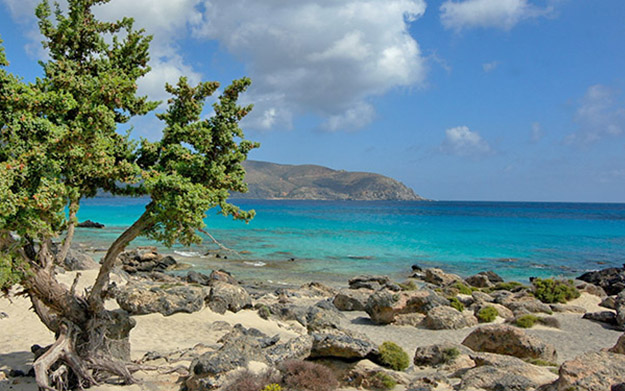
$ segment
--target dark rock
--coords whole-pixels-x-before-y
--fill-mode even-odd
[[[123,270],[131,274],[138,273],[161,272],[168,270],[176,266],[178,264],[172,256],[163,256],[157,253],[156,248],[152,247],[141,247],[139,248],[127,251],[120,254],[118,258],[121,262]]]
[[[290,360],[303,360],[309,357],[311,354],[314,337],[307,335],[296,337],[283,344],[276,345],[270,348],[266,352],[266,357],[268,362],[272,365],[277,365],[280,363]]]
[[[367,301],[369,297],[374,291],[367,289],[344,289],[339,291],[334,298],[333,303],[339,311],[364,311],[366,306]]]
[[[625,334],[624,334],[619,337],[619,338],[617,342],[614,347],[610,348],[609,351],[614,353],[623,354],[625,355]]]
[[[425,269],[425,273],[424,280],[429,283],[439,286],[445,286],[450,285],[456,282],[463,282],[462,278],[455,274],[447,273],[440,269],[436,268],[429,268]]]
[[[610,391],[625,391],[625,383],[618,383],[620,384],[616,384],[612,385]]]
[[[625,329],[625,291],[621,291],[617,296],[615,302],[615,306],[616,314],[615,319],[617,326],[621,329]]]
[[[100,265],[94,261],[92,257],[79,251],[73,249],[69,249],[63,265],[65,269],[70,271],[81,270],[85,270],[98,269]]]
[[[242,309],[251,307],[251,298],[246,290],[240,286],[220,281],[212,283],[209,296],[206,299],[207,304],[212,311],[223,314],[228,310],[233,312],[237,312]]]
[[[332,303],[325,301],[321,301],[308,309],[306,316],[306,326],[309,332],[314,332],[326,329],[338,329],[340,325],[343,316]]]
[[[478,324],[477,318],[469,313],[465,314],[449,306],[439,306],[429,310],[423,322],[423,326],[431,330],[458,329],[474,326]]]
[[[414,271],[423,271],[423,270],[419,265],[415,264],[414,263],[411,267],[411,270]]]
[[[583,319],[587,319],[593,321],[604,323],[611,325],[616,325],[616,314],[611,311],[601,311],[599,312],[586,313],[583,315]]]
[[[320,357],[330,357],[346,359],[362,359],[371,354],[377,353],[377,347],[366,335],[349,330],[344,330],[336,329],[334,330],[325,330],[322,332],[315,332],[310,335],[313,337],[313,344],[311,354],[311,358]]]
[[[465,282],[471,286],[481,288],[486,288],[494,286],[489,280],[487,276],[481,274],[478,274],[465,278]]]
[[[94,222],[90,220],[87,220],[83,222],[77,224],[77,227],[84,228],[93,228],[102,229],[106,226],[105,225],[97,222]]]
[[[509,355],[520,358],[536,358],[552,362],[556,361],[557,356],[554,346],[546,343],[534,336],[529,335],[522,330],[508,325],[488,325],[476,329],[466,337],[462,344],[475,351],[487,352],[501,354]]]
[[[204,274],[193,271],[189,271],[186,277],[186,281],[189,283],[202,285],[205,286],[209,286],[211,281],[210,277]]]
[[[593,271],[585,273],[576,279],[599,286],[609,295],[615,295],[625,289],[625,267],[618,268],[609,268],[597,271]]]
[[[380,276],[362,275],[353,278],[349,280],[349,289],[359,289],[363,288],[372,290],[376,291],[380,289],[387,284],[391,282],[388,276]]]
[[[21,370],[11,369],[8,374],[9,377],[26,377],[27,375],[28,374]]]
[[[4,319],[9,317],[9,315],[8,314],[4,312],[0,312],[0,319]]]
[[[153,313],[160,313],[166,316],[179,312],[191,313],[200,310],[203,306],[206,292],[200,287],[181,285],[160,285],[141,283],[130,283],[125,286],[116,289],[115,297],[117,302],[121,308],[133,315],[139,315]]]

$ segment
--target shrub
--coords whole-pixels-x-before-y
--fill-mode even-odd
[[[450,297],[449,300],[451,306],[460,312],[464,311],[465,308],[462,302],[456,297]]]
[[[333,391],[338,387],[338,383],[333,373],[326,367],[322,365],[310,362],[299,360],[287,360],[280,367],[283,376],[282,385],[289,389],[305,391]]]
[[[271,312],[268,306],[263,304],[258,309],[258,314],[261,318],[265,319],[269,319]]]
[[[497,283],[493,288],[489,288],[485,291],[493,292],[491,291],[504,290],[514,292],[518,291],[526,287],[522,284],[516,281],[511,281],[507,282],[505,282]]]
[[[404,291],[413,291],[418,289],[418,288],[417,284],[413,281],[407,281],[409,282],[402,283],[398,283],[399,287]]]
[[[448,348],[443,350],[442,353],[442,363],[447,364],[451,363],[460,355],[460,351],[457,348],[453,347],[452,348]]]
[[[473,293],[473,289],[467,285],[461,282],[457,282],[452,285],[453,289],[454,288],[461,294],[470,295]]]
[[[495,320],[496,318],[499,314],[496,308],[495,308],[491,306],[486,306],[482,308],[481,308],[476,315],[477,318],[480,323],[489,323]]]
[[[388,341],[379,346],[380,359],[383,365],[387,367],[398,371],[402,371],[408,368],[410,364],[410,359],[407,353],[399,346],[392,342]]]
[[[513,323],[516,326],[522,328],[530,328],[534,326],[539,320],[539,317],[538,317],[534,315],[527,314],[529,315],[523,315],[515,319]]]
[[[262,391],[282,391],[281,385],[273,383],[275,384],[270,384],[266,386],[265,387]]]
[[[281,379],[279,375],[276,371],[268,371],[258,374],[252,372],[248,370],[240,371],[224,388],[230,391],[281,391],[281,388],[268,388],[277,385]]]
[[[397,383],[393,377],[388,374],[381,371],[376,373],[370,378],[369,386],[374,389],[385,390],[390,390],[395,387]]]
[[[538,278],[533,280],[533,293],[536,298],[545,303],[565,303],[568,301],[579,297],[580,293],[571,280],[565,281],[566,280],[542,279]]]

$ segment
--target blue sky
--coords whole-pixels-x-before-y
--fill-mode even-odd
[[[254,83],[245,99],[256,108],[243,125],[248,138],[261,142],[262,147],[251,154],[252,159],[294,164],[319,164],[338,169],[378,172],[400,180],[427,198],[451,200],[496,200],[625,202],[625,3],[621,0],[447,0],[443,1],[411,0],[232,0],[227,2],[211,0],[113,0],[96,11],[104,20],[130,15],[154,37],[152,49],[152,74],[140,83],[141,91],[156,99],[167,99],[161,86],[186,74],[192,81],[215,80],[225,83],[247,74]],[[45,58],[32,13],[37,0],[0,0],[0,31],[11,65],[8,69],[30,81],[41,73],[36,61]],[[150,116],[135,122],[137,136],[157,138],[161,125]]]

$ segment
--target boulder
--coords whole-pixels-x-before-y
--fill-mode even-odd
[[[619,337],[619,338],[617,342],[614,347],[610,348],[609,351],[614,353],[623,354],[625,355],[625,334],[624,334]]]
[[[616,268],[607,268],[602,270],[587,272],[577,278],[579,280],[596,285],[602,288],[607,295],[615,295],[624,290],[625,288],[625,264],[624,267]]]
[[[177,263],[173,257],[169,256],[163,256],[157,252],[156,247],[139,247],[139,248],[123,252],[118,257],[118,259],[121,264],[124,271],[131,274],[137,273],[162,272],[170,269],[176,266]]]
[[[477,318],[470,313],[464,313],[448,306],[439,306],[429,310],[423,322],[423,326],[431,330],[458,329],[474,326],[478,324]]]
[[[311,282],[300,286],[299,290],[307,296],[312,297],[317,297],[330,298],[335,296],[338,292],[337,290],[331,287],[319,282]]]
[[[333,300],[333,304],[341,311],[364,311],[366,306],[367,301],[369,297],[374,291],[369,289],[343,289],[337,293]]]
[[[473,353],[470,349],[462,345],[446,342],[444,343],[436,344],[425,346],[417,347],[413,361],[416,366],[438,366],[442,364],[448,364],[460,355],[467,355]]]
[[[232,274],[224,270],[215,270],[213,271],[212,271],[209,277],[211,281],[213,281],[218,282],[216,281],[225,282],[234,285],[238,285],[238,283],[234,277],[233,278]]]
[[[621,329],[625,329],[625,291],[621,291],[617,296],[615,300],[615,309],[616,313],[615,318],[616,325]]]
[[[494,284],[489,280],[488,276],[484,275],[485,274],[478,273],[478,274],[465,278],[465,282],[471,286],[481,288],[486,288],[494,286]]]
[[[486,303],[490,303],[494,302],[494,298],[490,295],[484,292],[480,291],[473,291],[471,295],[473,298],[475,303],[482,303],[482,302]]]
[[[426,314],[433,308],[440,306],[449,306],[449,301],[428,289],[422,289],[420,290],[394,293],[387,291],[380,291],[376,292],[369,297],[365,310],[370,317],[375,323],[382,324],[387,324],[392,323],[398,314],[412,313],[416,312]]]
[[[599,391],[610,390],[612,386],[625,382],[625,355],[603,351],[601,352],[589,352],[563,363],[559,370],[559,376],[557,380],[551,384],[542,388],[541,391],[595,390]]]
[[[333,329],[335,330],[325,330],[321,332],[315,332],[311,334],[313,338],[313,344],[310,357],[314,358],[317,357],[334,358],[349,359],[362,359],[371,354],[377,353],[377,345],[372,342],[368,337],[363,334],[348,330]]]
[[[508,325],[498,324],[479,327],[466,337],[462,343],[464,345],[475,351],[487,352],[508,355],[520,358],[534,358],[552,362],[556,361],[557,355],[554,346],[546,343],[537,337],[529,335],[523,330]]]
[[[86,221],[78,223],[77,226],[77,227],[82,228],[91,228],[102,229],[106,226],[105,225],[97,222],[94,222],[90,220],[86,220]]]
[[[616,309],[616,296],[606,296],[599,304],[599,306],[609,309],[614,310]]]
[[[607,324],[617,326],[616,320],[616,316],[615,312],[611,311],[600,311],[598,312],[588,312],[583,315],[583,319],[587,319],[593,321]]]
[[[270,347],[265,351],[266,360],[269,364],[274,365],[290,360],[303,360],[309,357],[311,354],[314,338],[308,334],[300,337],[293,338],[283,344],[277,344]]]
[[[534,313],[542,313],[551,314],[552,311],[548,304],[543,303],[525,291],[522,291],[514,293],[507,292],[498,294],[495,298],[495,302],[509,308],[516,316]]]
[[[211,281],[210,277],[204,274],[197,272],[193,271],[189,271],[185,279],[188,283],[192,284],[196,284],[204,286],[209,286],[212,280]]]
[[[549,305],[551,309],[553,312],[562,313],[567,312],[584,314],[586,312],[585,308],[578,306],[563,304],[555,303],[557,304],[551,304]]]
[[[383,386],[377,378],[378,374],[384,374],[393,379],[398,384],[406,384],[408,380],[407,376],[403,373],[389,370],[369,360],[365,359],[366,360],[360,360],[356,363],[351,365],[349,369],[341,376],[345,385],[350,387],[350,390],[356,388],[358,389],[373,390],[383,389]]]
[[[228,310],[233,312],[237,312],[242,309],[251,307],[251,298],[246,290],[241,286],[219,281],[217,281],[211,284],[210,293],[206,300],[208,307],[213,311],[217,313],[224,314]]]
[[[349,280],[348,284],[350,289],[359,289],[363,288],[376,291],[380,289],[391,282],[388,276],[383,276],[361,275],[353,278]]]
[[[191,313],[200,310],[203,306],[206,293],[201,287],[182,285],[175,285],[167,284],[161,285],[142,283],[130,283],[120,288],[116,288],[115,296],[117,302],[122,309],[133,315],[139,315],[153,313],[160,313],[166,316],[179,312]]]
[[[100,265],[94,261],[92,257],[86,254],[74,249],[69,249],[66,257],[63,263],[63,267],[67,270],[71,271],[80,270],[86,270],[99,269]]]
[[[479,311],[486,307],[492,307],[496,309],[498,313],[498,316],[506,320],[510,320],[514,318],[514,314],[511,310],[504,306],[496,303],[482,303],[473,307],[475,317],[479,312]]]
[[[397,314],[393,323],[394,325],[399,326],[406,326],[421,327],[422,323],[426,316],[426,315],[419,313],[408,313],[406,314]]]
[[[456,274],[446,273],[442,270],[438,268],[429,268],[425,270],[424,281],[439,286],[445,286],[450,285],[456,282],[463,282],[462,278]]]
[[[333,304],[327,301],[320,301],[308,309],[306,315],[306,326],[309,332],[320,331],[326,329],[338,329],[340,325],[343,315],[335,308]]]

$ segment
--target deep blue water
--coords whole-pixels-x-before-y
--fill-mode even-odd
[[[381,273],[397,276],[406,275],[414,263],[424,266],[438,266],[465,276],[483,270],[494,270],[509,279],[524,280],[531,276],[575,276],[586,270],[619,265],[625,263],[625,204],[462,202],[361,202],[237,200],[233,202],[245,209],[255,209],[258,215],[248,224],[228,219],[209,210],[206,221],[208,230],[227,247],[246,253],[239,256],[231,253],[226,261],[198,257],[217,247],[208,240],[204,245],[188,249],[174,248],[178,253],[195,256],[180,259],[193,264],[196,269],[205,270],[221,267],[234,271],[243,278],[257,278],[279,280],[343,280],[360,273]],[[82,220],[89,219],[103,223],[108,227],[104,230],[80,229],[77,239],[97,247],[107,246],[123,228],[131,224],[142,212],[147,199],[96,198],[84,201],[78,217]],[[149,244],[144,240],[138,240],[136,244]]]

